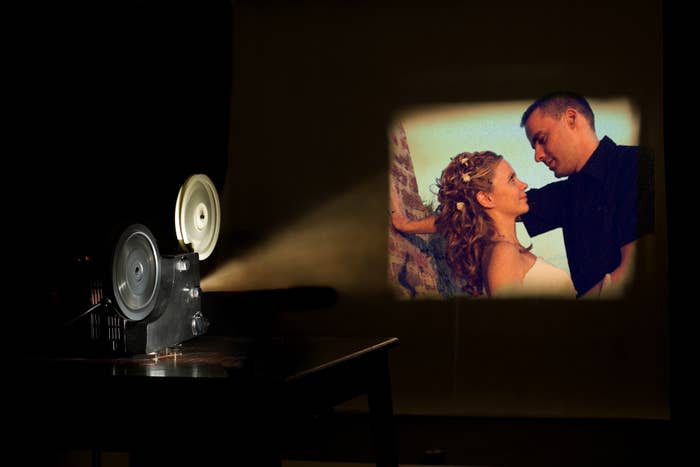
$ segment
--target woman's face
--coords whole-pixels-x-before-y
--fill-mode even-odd
[[[493,209],[497,210],[503,213],[516,216],[528,212],[529,208],[525,191],[529,185],[518,179],[512,167],[505,159],[501,159],[496,165],[492,182],[492,190],[490,194],[494,204]]]

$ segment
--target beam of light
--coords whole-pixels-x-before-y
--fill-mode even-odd
[[[388,175],[384,172],[366,178],[340,195],[326,202],[294,223],[270,236],[269,240],[237,257],[233,258],[201,279],[200,286],[205,292],[273,289],[306,286],[330,286],[340,293],[359,294],[375,294],[386,290],[386,272],[388,215],[387,211]]]
[[[206,292],[263,290],[307,286],[331,286],[341,294],[373,294],[388,291],[386,271],[388,215],[388,173],[382,172],[369,177],[270,236],[265,242],[224,263],[201,279],[200,286]],[[518,166],[530,179],[530,186],[540,186],[548,175],[546,169],[534,163],[529,145],[519,124],[520,115],[527,103],[492,104],[480,107],[456,106],[440,107],[437,113],[425,114],[423,109],[403,115],[410,149],[423,200],[430,201],[429,186],[439,174],[449,157],[464,150],[492,149],[505,154],[514,167]],[[635,144],[637,139],[638,117],[627,100],[602,102],[592,100],[599,136],[609,133],[619,144]],[[545,252],[546,258],[563,268],[567,268],[562,239],[541,236],[534,247]],[[603,128],[608,106],[618,107],[617,111],[623,114],[623,135]],[[524,232],[520,232],[524,241],[529,240]]]

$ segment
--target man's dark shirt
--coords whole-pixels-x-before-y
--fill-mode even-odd
[[[532,189],[527,192],[530,211],[521,217],[530,236],[534,236],[562,226],[568,262],[573,282],[579,296],[585,293],[619,265],[621,260],[620,248],[645,234],[653,232],[654,217],[653,194],[653,162],[649,153],[633,146],[619,146],[606,136],[602,140],[582,170],[570,176],[565,180],[551,183],[539,189]]]

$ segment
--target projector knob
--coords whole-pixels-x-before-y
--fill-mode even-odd
[[[198,311],[193,315],[192,322],[192,331],[193,335],[197,336],[203,334],[207,331],[209,324],[208,320],[204,317],[200,311]]]

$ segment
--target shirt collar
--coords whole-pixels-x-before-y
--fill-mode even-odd
[[[604,178],[607,171],[607,167],[608,159],[606,155],[613,152],[616,146],[613,140],[606,136],[604,136],[600,141],[598,146],[579,173],[584,173],[600,181],[604,181]]]

